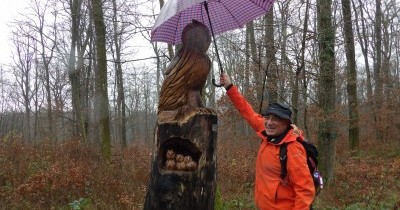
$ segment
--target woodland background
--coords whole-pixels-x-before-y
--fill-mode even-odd
[[[9,24],[13,29],[10,39],[12,62],[0,65],[0,170],[0,209],[141,209],[148,181],[159,90],[163,80],[163,71],[179,46],[172,46],[161,43],[150,43],[149,33],[164,0],[31,0],[22,14]],[[240,29],[216,36],[223,67],[257,111],[274,101],[287,102],[294,111],[294,121],[320,149],[321,170],[328,185],[315,200],[316,209],[398,209],[400,205],[400,140],[399,135],[400,49],[399,1],[395,0],[344,0],[338,1],[284,0],[275,2],[273,10]],[[218,111],[218,184],[217,209],[255,209],[252,198],[255,157],[260,141],[232,107],[223,90],[211,85],[211,76],[219,77],[216,63],[203,92],[204,103]],[[209,55],[215,62],[214,49],[210,46]],[[151,50],[146,50],[144,43],[148,43]]]

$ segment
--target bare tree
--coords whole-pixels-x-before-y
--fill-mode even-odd
[[[277,67],[275,54],[276,52],[274,37],[274,11],[273,7],[271,7],[269,12],[268,12],[265,17],[266,25],[265,31],[266,30],[265,42],[266,46],[266,60],[267,70],[266,68],[267,74],[267,88],[266,90],[269,102],[277,102],[279,101],[278,94],[278,69]],[[257,77],[260,78],[262,77]],[[260,98],[262,97],[257,97]]]
[[[349,147],[352,154],[355,155],[358,153],[359,147],[359,126],[358,124],[359,120],[358,107],[357,84],[357,76],[355,56],[354,41],[354,35],[352,25],[352,18],[351,11],[350,0],[342,0],[343,21],[343,28],[344,34],[346,55],[347,65],[347,88],[348,102],[349,124]]]
[[[117,130],[118,135],[117,135],[120,139],[121,144],[124,149],[127,145],[126,132],[126,113],[125,109],[126,109],[124,89],[123,74],[121,60],[121,36],[123,32],[123,28],[119,29],[118,27],[117,10],[117,4],[116,0],[113,0],[113,30],[114,28],[113,40],[115,48],[115,61],[114,63],[116,79],[117,89]]]
[[[106,37],[106,33],[104,21],[103,8],[103,4],[101,0],[91,0],[92,6],[93,19],[95,28],[95,35],[97,67],[96,71],[95,88],[96,106],[95,104],[96,113],[98,117],[98,129],[103,157],[108,161],[112,160],[111,159],[111,153],[110,130],[110,119],[109,108],[107,78],[107,74]]]
[[[37,51],[36,38],[31,35],[29,31],[25,31],[22,27],[17,27],[13,33],[12,41],[15,47],[15,54],[13,54],[13,61],[15,65],[13,72],[15,79],[16,86],[19,90],[22,97],[22,101],[18,101],[23,105],[24,109],[23,132],[23,139],[30,140],[31,136],[31,101],[35,94],[35,90],[32,86],[31,82],[32,78],[32,72],[34,65],[34,60]]]
[[[307,32],[308,27],[309,15],[309,10],[310,4],[309,0],[305,1],[305,12],[303,26],[303,30],[301,40],[301,46],[299,54],[296,58],[297,67],[295,73],[295,81],[293,93],[292,102],[294,113],[294,118],[293,120],[296,125],[297,123],[298,115],[300,103],[299,104],[300,91],[299,91],[301,83],[301,79],[303,79],[305,84],[306,84],[305,71],[305,52]],[[306,129],[306,134],[307,132],[307,126],[306,128],[307,122],[307,108],[305,108],[304,115],[304,122],[303,122],[305,126],[304,129]],[[307,85],[303,85],[304,89],[305,94],[307,91]],[[306,104],[307,100],[306,96],[305,98],[304,96],[304,104]]]
[[[54,21],[51,28],[46,28],[46,15],[48,7],[51,2],[52,1],[48,0],[42,5],[40,1],[36,0],[32,4],[32,9],[38,21],[33,21],[33,25],[27,26],[37,33],[39,38],[38,42],[40,46],[40,57],[44,72],[44,83],[46,92],[47,110],[48,124],[47,122],[48,133],[51,138],[52,139],[56,137],[53,132],[53,127],[54,123],[53,119],[52,102],[52,98],[50,78],[50,65],[55,53],[57,34],[56,29],[57,12],[54,12]],[[49,34],[45,33],[49,30],[55,30]]]
[[[382,127],[384,134],[383,138],[384,140],[392,138],[389,132],[393,124],[392,116],[394,116],[394,113],[397,108],[397,103],[392,100],[396,96],[394,88],[396,83],[395,78],[396,73],[394,71],[394,65],[393,52],[396,36],[399,36],[398,32],[399,30],[399,17],[400,9],[396,6],[396,2],[392,0],[388,1],[385,1],[383,6],[382,23],[382,71],[383,89],[384,93],[383,98],[383,105],[381,114],[382,116]]]
[[[364,59],[365,70],[366,74],[367,90],[367,98],[368,106],[371,111],[372,114],[374,115],[372,110],[374,110],[372,104],[373,97],[372,94],[372,83],[371,74],[368,56],[368,49],[370,45],[368,38],[369,36],[367,28],[366,18],[364,16],[364,3],[360,0],[358,2],[358,10],[355,2],[352,3],[353,7],[353,10],[355,14],[355,19],[357,24],[355,24],[357,30],[356,30],[359,43]]]
[[[69,78],[71,83],[72,103],[74,116],[75,128],[75,136],[83,136],[84,140],[86,141],[85,125],[84,120],[84,116],[82,112],[81,101],[82,98],[81,93],[81,74],[80,70],[77,65],[76,57],[77,57],[76,53],[78,49],[79,36],[80,24],[81,12],[82,0],[72,0],[70,5],[71,25],[71,43],[69,56],[68,63],[68,70]]]
[[[170,44],[167,45],[170,61],[174,56],[173,46]],[[160,6],[160,8],[161,10],[164,5],[164,0],[159,0]]]
[[[375,116],[376,130],[377,128],[376,137],[377,141],[381,141],[383,137],[383,132],[381,116],[382,100],[383,86],[382,75],[381,70],[382,66],[382,17],[381,4],[381,0],[375,0],[376,5],[375,16],[374,30],[375,36],[375,48],[374,63],[373,67],[374,71],[373,73],[375,82],[374,102],[375,112],[374,111]]]
[[[335,105],[336,88],[335,79],[335,60],[334,47],[335,31],[332,22],[332,0],[317,1],[318,18],[319,62],[320,73],[319,76],[319,97],[318,104],[321,111],[322,117],[319,122],[318,133],[318,144],[320,152],[320,166],[321,172],[325,175],[328,184],[333,179],[335,162],[336,138],[335,120],[333,117],[336,110]]]

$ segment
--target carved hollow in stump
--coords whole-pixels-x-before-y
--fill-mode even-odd
[[[217,116],[214,110],[204,107],[201,98],[201,92],[206,82],[211,66],[211,62],[206,52],[211,42],[210,32],[205,25],[194,20],[185,27],[182,33],[182,48],[168,66],[165,72],[165,79],[161,88],[158,109],[157,122],[155,132],[155,145],[153,153],[152,169],[144,206],[144,210],[210,210],[214,209],[216,178],[216,160]]]
[[[195,114],[184,122],[171,121],[167,122],[157,123],[155,131],[155,145],[153,153],[152,169],[144,206],[144,210],[213,210],[214,206],[216,183],[216,155],[217,125],[217,116],[212,114]]]

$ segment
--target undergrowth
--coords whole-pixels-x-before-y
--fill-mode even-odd
[[[0,209],[142,209],[150,171],[151,148],[143,144],[133,143],[127,149],[113,151],[113,157],[111,163],[106,163],[101,157],[100,153],[94,147],[83,144],[76,140],[72,140],[57,144],[50,141],[42,141],[35,144],[25,143],[17,136],[8,136],[0,139]],[[398,209],[400,205],[400,154],[395,144],[383,144],[378,147],[372,142],[363,142],[362,151],[358,157],[350,157],[345,148],[345,144],[338,142],[336,169],[334,182],[323,191],[315,200],[314,208],[323,210],[328,209],[344,209],[348,210],[369,209]],[[236,139],[218,143],[217,157],[217,183],[216,210],[250,210],[255,209],[253,198],[255,159],[260,140]]]

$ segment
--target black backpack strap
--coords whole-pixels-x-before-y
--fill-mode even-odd
[[[310,141],[306,139],[302,140],[297,139],[297,141],[301,143],[303,146],[306,152],[307,158],[307,163],[311,174],[313,174],[316,170],[317,172],[318,160],[318,151],[315,145],[310,142]]]
[[[286,178],[287,174],[287,143],[283,143],[280,145],[279,160],[280,158],[281,168],[281,172],[280,176],[282,180]]]

